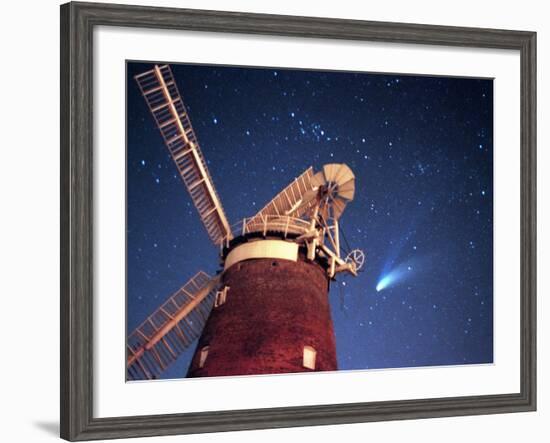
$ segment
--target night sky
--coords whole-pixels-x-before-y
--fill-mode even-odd
[[[340,370],[488,363],[493,361],[493,80],[419,76],[192,65],[171,65],[230,224],[253,215],[310,165],[317,171],[326,163],[347,163],[356,175],[356,193],[341,219],[341,228],[351,248],[361,248],[367,255],[364,271],[357,277],[338,275],[330,294]],[[214,275],[218,268],[218,248],[211,243],[132,76],[151,68],[151,64],[127,63],[127,327],[129,332],[200,269]],[[162,378],[184,377],[193,348],[163,373]]]

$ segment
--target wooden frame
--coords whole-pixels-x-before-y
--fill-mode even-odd
[[[301,17],[82,3],[72,3],[61,6],[61,345],[61,437],[68,440],[82,440],[225,431],[449,416],[530,411],[536,409],[536,49],[536,33],[527,32]],[[93,27],[100,25],[176,29],[391,42],[519,50],[521,59],[521,393],[515,394],[361,403],[237,411],[224,411],[132,417],[94,418],[92,413],[93,397],[92,289],[93,275],[92,116],[92,63]]]

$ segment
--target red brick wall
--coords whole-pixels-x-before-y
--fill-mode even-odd
[[[325,271],[320,265],[302,260],[295,262],[273,259],[258,259],[236,263],[224,273],[224,284],[230,286],[225,304],[213,309],[200,339],[188,373],[189,377],[305,372],[312,371],[303,367],[303,347],[308,344],[317,350],[316,371],[337,370],[334,334],[328,299],[328,280]],[[200,349],[209,345],[209,353],[203,368],[199,368]]]

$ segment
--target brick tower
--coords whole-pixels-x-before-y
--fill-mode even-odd
[[[223,274],[222,283],[225,293],[214,306],[206,323],[188,372],[188,377],[222,376],[235,375],[288,373],[308,371],[337,371],[335,340],[328,297],[329,281],[325,264],[317,260],[308,261],[304,252],[299,251],[296,260],[271,257],[248,259],[231,264]],[[256,248],[262,248],[264,241],[258,240],[248,243]],[[296,249],[291,242],[289,249]]]

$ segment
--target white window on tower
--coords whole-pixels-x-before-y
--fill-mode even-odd
[[[216,293],[216,299],[215,297],[214,307],[218,307],[222,305],[226,302],[227,295],[228,289],[229,291],[229,286],[224,286],[224,288]]]
[[[209,351],[209,346],[205,346],[201,349],[199,359],[199,368],[203,368],[207,358]]]
[[[314,370],[315,369],[316,361],[316,350],[311,346],[304,346],[303,351],[303,366],[306,368]]]

